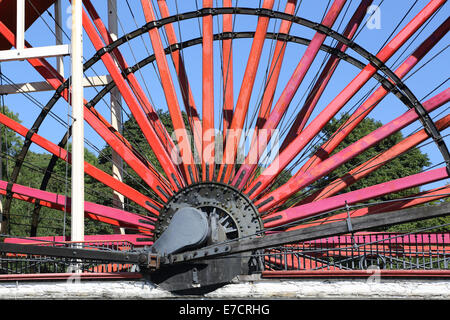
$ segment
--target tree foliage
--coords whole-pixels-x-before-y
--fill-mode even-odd
[[[430,165],[428,155],[423,153],[418,148],[413,148],[388,162],[384,163],[382,167],[374,171],[362,179],[344,189],[339,193],[344,193],[368,187],[377,184],[390,181],[421,172],[426,167]],[[401,132],[396,132],[383,140],[373,147],[354,157],[318,182],[318,186],[325,186],[335,179],[342,176],[359,165],[377,156],[403,140],[404,138]],[[382,126],[382,123],[370,118],[365,118],[361,122],[330,155],[333,155],[357,141]],[[325,141],[331,138],[334,134],[349,117],[345,116],[340,119],[333,118],[324,128],[322,132],[324,136]],[[416,187],[380,197],[377,201],[384,201],[404,197],[419,192],[420,187]]]
[[[376,170],[364,178],[341,191],[340,193],[344,193],[404,177],[422,172],[427,167],[431,164],[427,154],[422,153],[418,148],[413,148],[388,162],[384,163],[382,167]],[[328,184],[336,178],[340,177],[355,167],[382,153],[403,140],[404,138],[401,132],[397,132],[383,140],[380,143],[355,157],[318,182],[318,186],[324,186]],[[428,219],[416,222],[398,225],[383,229],[390,232],[410,232],[416,230],[426,229],[431,232],[449,231],[450,217]],[[382,123],[370,118],[365,118],[347,137],[332,154],[335,154],[383,125]],[[382,202],[411,196],[420,192],[420,187],[414,187],[394,193],[391,193],[371,201],[372,202]],[[322,132],[326,141],[335,133],[348,118],[348,116],[338,120],[334,118],[326,125]],[[442,201],[437,201],[427,205],[435,205]],[[447,197],[445,201],[450,201]],[[436,225],[441,227],[434,228]]]

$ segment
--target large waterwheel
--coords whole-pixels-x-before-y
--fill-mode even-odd
[[[90,220],[86,235],[88,241],[118,240],[151,246],[159,239],[158,248],[166,255],[213,244],[237,243],[289,231],[305,230],[341,220],[346,221],[346,229],[313,235],[303,240],[355,231],[350,219],[375,215],[441,201],[449,196],[448,182],[450,161],[446,133],[449,121],[448,57],[446,35],[450,25],[446,1],[273,1],[170,1],[130,0],[108,3],[85,1],[83,11],[85,73],[84,108],[86,158],[85,162],[86,186],[85,217]],[[2,104],[18,115],[22,123],[13,114],[4,112],[0,117],[4,129],[3,170],[0,191],[3,195],[2,232],[9,242],[70,240],[69,207],[70,125],[77,120],[70,116],[71,78],[57,71],[50,58],[32,58],[19,62],[2,63]],[[55,1],[26,0],[26,48],[42,46],[54,38],[56,17],[51,11]],[[15,21],[16,1],[2,0],[1,4],[0,45],[5,51],[16,44]],[[404,170],[387,174],[382,181],[370,178],[405,155],[419,151],[428,155],[429,161],[414,172],[414,163],[402,163]],[[235,254],[233,259],[214,260],[213,270],[234,261],[230,277],[249,269],[249,255]],[[369,118],[378,124],[355,139],[348,140]],[[45,81],[45,91],[39,92],[18,84],[39,81]],[[377,227],[403,222],[385,216]],[[185,270],[162,270],[157,278],[166,278],[168,273],[185,274]],[[382,144],[401,133],[401,139],[386,149]],[[67,36],[68,26],[56,24],[56,30]],[[330,123],[339,123],[332,132],[326,130]],[[110,33],[114,20],[117,30]]]

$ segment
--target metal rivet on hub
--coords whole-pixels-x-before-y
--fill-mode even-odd
[[[155,235],[160,235],[168,226],[174,213],[180,208],[188,206],[192,206],[209,213],[215,209],[219,216],[223,227],[228,230],[227,235],[228,239],[245,236],[250,236],[256,233],[262,229],[262,224],[257,210],[253,205],[250,199],[240,191],[234,188],[224,184],[215,182],[201,182],[189,186],[181,190],[168,201],[160,212],[155,228]]]

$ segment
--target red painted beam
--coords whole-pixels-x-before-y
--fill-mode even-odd
[[[398,131],[417,120],[419,116],[413,108],[395,119],[372,132],[319,164],[315,167],[301,175],[292,177],[289,181],[282,186],[256,202],[256,205],[266,202],[268,203],[260,207],[261,212],[270,209],[273,205],[286,199],[306,186],[329,173],[359,154],[377,144],[387,137]],[[424,108],[429,112],[433,111],[450,100],[450,87],[442,92],[436,95],[423,103]],[[270,198],[274,199],[269,202],[265,200]]]
[[[202,45],[202,152],[201,156],[202,170],[202,181],[211,181],[214,175],[215,139],[214,106],[214,64],[213,33],[213,15],[205,15],[202,19],[202,34],[203,38]],[[203,8],[213,8],[213,0],[203,0]]]
[[[223,83],[223,129],[222,133],[223,137],[223,143],[225,142],[225,138],[232,121],[234,110],[234,90],[233,85],[234,81],[233,76],[233,60],[232,39],[222,40],[223,69],[222,73]],[[233,32],[233,15],[229,14],[224,14],[222,20],[223,18],[223,32]],[[223,7],[232,7],[232,0],[223,0]]]
[[[302,167],[296,174],[296,176],[310,170],[328,157],[335,149],[370,112],[388,95],[389,91],[382,86],[380,86],[365,102],[350,115],[349,119],[336,130],[331,139],[325,142],[318,150]],[[450,27],[450,18],[448,18],[400,65],[394,73],[401,79],[429,52],[446,34]]]
[[[202,125],[189,82],[187,76],[183,59],[179,51],[172,51],[171,55],[176,73],[177,73],[186,112],[190,125],[193,134],[194,146],[200,156],[202,150]],[[173,24],[165,24],[164,26],[169,44],[172,45],[178,43]],[[170,16],[170,13],[167,4],[165,0],[157,0],[162,19]]]
[[[112,130],[110,124],[93,108],[86,107],[87,100],[85,103],[85,119],[88,123],[127,163],[150,187],[154,192],[164,200],[171,194],[168,183],[161,175],[157,175],[156,171],[149,162],[143,163],[141,158],[137,157],[132,147],[125,138],[122,137],[119,132]],[[66,80],[44,59],[28,59],[28,61],[55,90]],[[15,35],[0,20],[0,35],[3,35],[11,44],[15,44]],[[70,101],[69,93],[66,88],[60,95],[67,101]],[[25,47],[31,48],[30,44],[26,42]],[[165,193],[161,192],[162,189]]]
[[[120,242],[126,242],[135,246],[139,246],[152,245],[153,243],[150,237],[146,234],[106,234],[102,235],[85,235],[85,239],[84,244],[93,244],[91,245],[99,244],[112,245],[113,243],[117,243],[117,245],[126,246],[126,244],[120,244]],[[69,236],[47,236],[43,237],[38,237],[16,238],[5,238],[4,241],[6,243],[29,244],[40,244],[44,245],[48,242],[71,243]]]
[[[115,208],[113,208],[86,201],[84,206],[86,215],[91,219],[98,220],[113,225],[126,227],[141,228],[148,230],[154,229],[154,222],[151,218]],[[52,208],[70,212],[70,198],[57,194],[17,184],[13,184],[11,191],[12,193],[17,195],[17,198],[30,202],[34,202],[36,200],[41,200],[52,205]],[[0,188],[4,193],[7,190],[8,182],[0,180]]]
[[[294,207],[272,214],[266,216],[263,220],[265,228],[269,228],[278,226],[302,219],[314,216],[324,212],[335,210],[339,208],[345,208],[346,204],[350,205],[379,197],[389,193],[394,193],[406,189],[430,183],[448,178],[449,175],[445,167],[427,171],[402,178],[397,179],[358,190],[353,191],[318,201]]]
[[[344,235],[314,240],[310,243],[325,244],[323,243],[346,244],[351,244],[355,243],[360,244],[375,242],[380,245],[387,244],[422,245],[427,244],[425,245],[437,244],[445,246],[450,246],[450,233],[415,233],[409,234],[387,233],[382,232],[376,233],[363,232],[365,233],[356,233],[353,235]]]
[[[201,156],[202,164],[202,181],[211,181],[214,174],[214,166],[215,148],[214,143],[215,139],[214,110],[214,51],[213,20],[213,15],[205,15],[202,19],[203,28],[202,32],[203,36],[202,49],[202,129],[202,152]],[[203,8],[213,8],[213,0],[203,0]]]
[[[316,32],[306,50],[274,107],[270,114],[264,122],[261,132],[255,131],[255,138],[252,142],[249,152],[244,165],[240,168],[235,177],[235,180],[241,179],[240,187],[244,186],[253,171],[257,166],[258,161],[266,148],[272,134],[278,125],[289,106],[304,78],[309,70],[319,51],[321,46],[326,38],[326,34],[320,32]],[[328,27],[332,27],[342,9],[346,2],[345,0],[335,0],[321,23]],[[241,175],[245,170],[245,173],[242,179]]]
[[[419,277],[446,278],[450,277],[450,270],[380,270],[369,269],[367,270],[294,270],[272,271],[262,271],[262,278],[302,278],[321,277],[325,278],[346,277],[371,277],[375,275],[381,277],[409,277],[414,278]]]
[[[144,92],[134,73],[129,73],[126,77],[130,84],[130,88],[132,89],[143,109],[147,114],[148,118],[155,130],[160,140],[164,146],[167,152],[171,152],[175,146],[170,136],[165,127],[160,120],[157,113]],[[90,0],[82,0],[87,11],[94,23],[103,41],[106,45],[110,45],[113,41],[109,32],[92,4]],[[129,67],[119,49],[115,48],[112,52],[121,70],[125,70]],[[179,177],[180,183],[183,180]]]
[[[430,137],[424,129],[406,138],[387,150],[353,169],[341,177],[330,182],[329,185],[301,201],[299,204],[307,203],[329,197],[337,193],[365,177],[376,170],[377,170],[393,159],[413,148]],[[450,115],[448,115],[436,122],[436,127],[439,131],[443,131],[450,126]]]
[[[369,63],[328,105],[305,129],[302,133],[295,138],[274,160],[251,185],[247,188],[245,192],[253,191],[250,197],[253,198],[267,188],[271,183],[301,151],[323,128],[337,113],[362,87],[373,75],[378,69]],[[377,54],[377,58],[382,62],[386,62],[445,2],[445,0],[433,0],[421,11]]]
[[[87,272],[83,273],[50,273],[28,274],[4,274],[0,275],[0,281],[39,281],[48,280],[52,281],[59,280],[71,280],[75,281],[80,280],[97,280],[126,279],[130,280],[135,279],[140,279],[144,276],[140,273],[136,272],[107,272],[103,273],[99,272],[95,273],[91,272]]]
[[[242,82],[229,132],[225,138],[225,143],[223,157],[218,176],[221,181],[228,182],[234,169],[236,155],[249,105],[252,92],[264,44],[270,17],[259,17],[255,33],[249,55]],[[264,0],[262,7],[266,9],[272,9],[274,4],[274,0]]]
[[[177,96],[169,67],[164,50],[158,28],[153,28],[148,31],[155,56],[157,68],[160,76],[162,86],[172,122],[177,143],[177,149],[181,158],[181,166],[183,170],[183,175],[188,185],[193,183],[196,181],[191,179],[189,171],[193,172],[194,177],[197,176],[193,155],[190,144],[190,139],[187,133],[179,102]],[[146,21],[148,22],[157,20],[151,4],[149,0],[141,0],[141,3]],[[173,155],[175,150],[171,151]]]
[[[425,191],[411,196],[407,199],[394,201],[392,202],[369,206],[350,211],[349,214],[351,218],[362,216],[368,214],[374,214],[392,211],[407,208],[450,197],[450,186],[445,188],[437,188]],[[344,212],[327,217],[315,220],[309,223],[290,228],[287,230],[292,230],[314,226],[333,222],[337,220],[343,220],[348,217],[347,212]]]
[[[160,214],[158,210],[162,205],[142,194],[128,185],[114,178],[108,174],[87,162],[85,162],[85,173],[102,183],[125,196],[147,210],[156,215]],[[65,161],[71,164],[71,154],[64,149],[42,137],[35,133],[28,137],[32,142]],[[3,114],[0,114],[0,123],[1,123],[20,135],[26,137],[30,131],[26,128]]]
[[[173,191],[178,189],[176,178],[178,176],[178,172],[171,156],[167,151],[156,133],[154,128],[150,123],[147,117],[133,93],[123,77],[114,59],[109,53],[106,53],[100,57],[101,59],[117,87],[125,102],[128,106],[143,134],[153,151],[156,157],[167,176]],[[96,51],[102,49],[105,45],[96,31],[92,23],[89,19],[85,10],[83,10],[83,26]]]

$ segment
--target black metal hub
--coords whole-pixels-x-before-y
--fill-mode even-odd
[[[258,233],[262,228],[262,223],[257,210],[251,201],[242,193],[238,190],[228,185],[214,182],[205,182],[191,185],[181,190],[173,196],[169,200],[161,210],[156,224],[154,233],[156,240],[168,226],[175,212],[185,207],[193,207],[207,213],[209,217],[213,214],[217,216],[217,229],[219,237],[216,242],[245,237],[250,237]]]
[[[174,228],[175,214],[187,209],[194,210],[199,210],[206,214],[209,224],[210,233],[207,240],[200,246],[217,245],[230,240],[244,238],[249,239],[259,234],[263,227],[258,211],[250,200],[238,190],[228,185],[214,182],[203,182],[188,186],[172,196],[161,210],[155,229],[155,241],[166,236],[166,230]],[[204,290],[230,282],[236,276],[249,273],[251,269],[251,260],[248,254],[234,254],[223,258],[203,259],[197,261],[171,265],[166,265],[156,272],[150,273],[150,280],[158,284],[163,288],[171,291],[190,290],[200,288]],[[183,224],[186,228],[190,223]],[[178,236],[172,240],[177,241]]]

